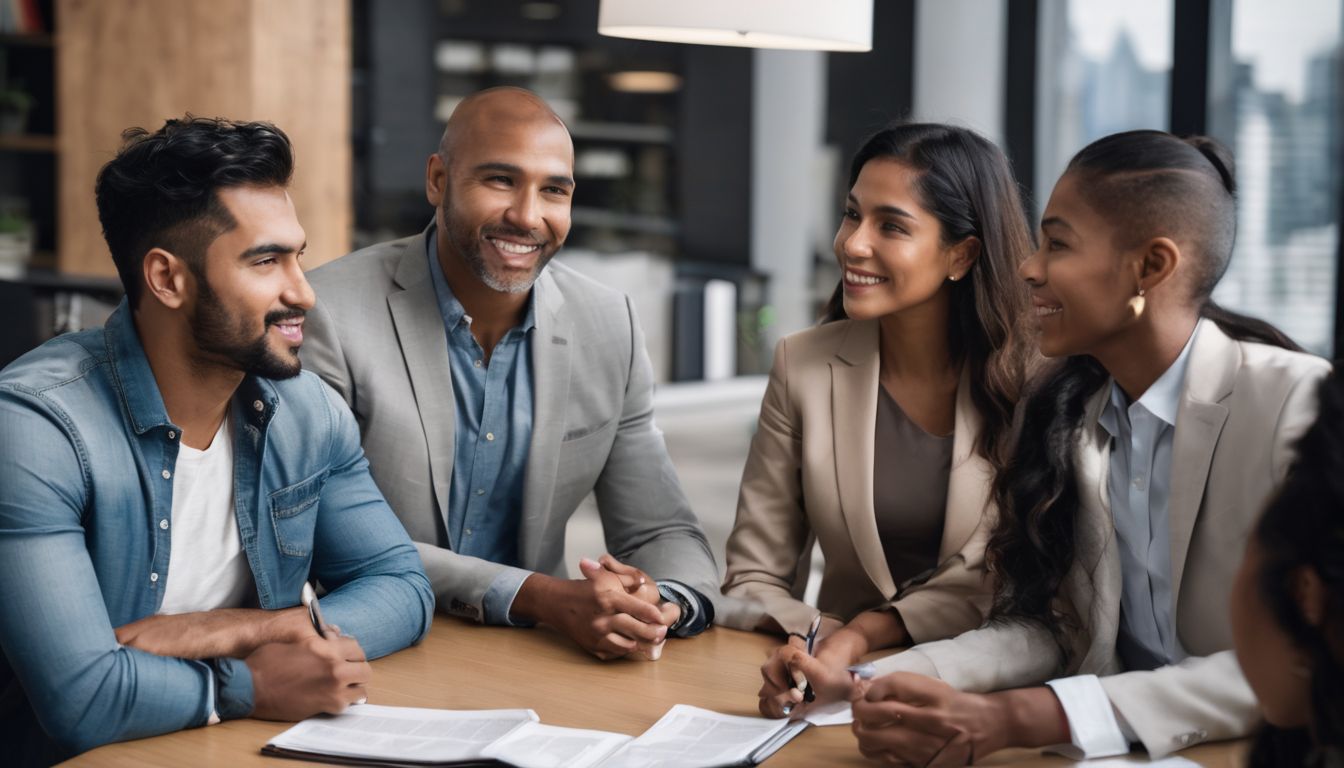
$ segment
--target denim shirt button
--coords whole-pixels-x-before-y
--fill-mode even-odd
[[[260,400],[254,400],[253,406],[256,411],[260,412],[264,410],[264,403]]]
[[[167,436],[169,440],[174,440],[176,437],[176,432],[172,430],[168,431]]]
[[[156,572],[152,572],[150,575],[150,581],[153,582],[157,582],[159,576]]]
[[[171,472],[166,469],[161,472],[163,479],[167,480],[171,478]]]
[[[161,520],[159,525],[160,529],[165,530],[169,529],[169,521],[166,519]]]

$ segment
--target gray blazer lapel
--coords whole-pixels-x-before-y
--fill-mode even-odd
[[[523,567],[534,570],[538,567],[555,486],[561,442],[564,432],[570,382],[571,342],[569,325],[560,313],[564,299],[548,272],[543,272],[534,285],[536,308],[536,324],[531,345],[533,386],[532,434],[525,478],[519,552]]]
[[[1173,600],[1178,601],[1186,556],[1197,520],[1215,449],[1229,411],[1221,402],[1231,393],[1234,378],[1241,363],[1238,347],[1211,321],[1201,321],[1196,331],[1198,335],[1191,350],[1173,437],[1170,490],[1168,508],[1170,535]]]
[[[446,531],[450,487],[455,451],[455,403],[445,331],[428,265],[424,233],[410,242],[393,278],[403,290],[389,295],[387,300],[412,385],[430,456],[430,471],[439,513]]]
[[[832,363],[832,426],[833,450],[841,511],[860,562],[874,585],[888,598],[895,596],[896,588],[885,558],[876,522],[873,496],[875,431],[879,378],[879,330],[876,321],[851,321]]]

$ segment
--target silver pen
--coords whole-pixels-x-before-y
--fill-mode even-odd
[[[822,619],[822,615],[819,612],[812,621],[805,639],[806,645],[806,653],[812,657],[816,639]],[[804,690],[804,702],[811,702],[815,701],[815,694],[809,681]]]
[[[305,581],[301,591],[301,602],[307,610],[311,622],[318,635],[325,639],[327,635],[324,628],[325,624],[315,590],[309,582]]]

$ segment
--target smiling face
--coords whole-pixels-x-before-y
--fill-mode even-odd
[[[892,158],[875,158],[863,166],[847,198],[842,221],[834,242],[835,255],[842,272],[843,304],[846,315],[857,320],[878,318],[937,301],[948,302],[948,277],[960,277],[970,266],[962,249],[945,247],[942,242],[942,228],[937,218],[920,204],[915,186],[919,172]]]
[[[1113,229],[1110,223],[1086,204],[1079,193],[1079,178],[1068,172],[1056,185],[1042,219],[1042,235],[1039,249],[1020,265],[1019,274],[1030,284],[1041,353],[1049,357],[1082,354],[1095,354],[1097,350],[1117,341],[1134,321],[1128,302],[1136,294],[1136,280],[1132,257],[1116,249]]]
[[[299,262],[307,244],[286,189],[280,187],[231,187],[217,191],[220,203],[228,210],[236,226],[220,235],[208,246],[201,270],[192,270],[197,282],[194,301],[189,313],[191,333],[202,362],[226,367],[267,378],[282,379],[297,375],[301,369],[298,354],[303,338],[302,326],[305,314],[314,305],[314,296]]]
[[[436,207],[441,261],[446,255],[445,273],[455,273],[451,260],[459,258],[469,275],[490,290],[503,293],[525,293],[563,243],[569,231],[573,182],[573,146],[566,128],[551,114],[514,93],[493,94],[460,116],[455,114],[447,153],[431,156],[427,182],[428,198]]]

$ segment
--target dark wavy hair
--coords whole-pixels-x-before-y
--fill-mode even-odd
[[[873,159],[894,159],[918,173],[914,189],[920,204],[940,222],[942,244],[951,246],[973,236],[980,241],[980,254],[962,280],[951,283],[949,343],[954,358],[969,367],[970,397],[983,421],[975,448],[997,471],[1006,464],[1013,416],[1032,354],[1029,337],[1022,328],[1029,300],[1026,288],[1016,275],[1017,266],[1035,246],[1021,197],[1007,159],[995,145],[970,129],[941,124],[896,123],[869,137],[852,159],[848,186],[852,189],[865,165]],[[843,284],[836,285],[821,322],[844,319]]]
[[[1306,655],[1310,678],[1310,723],[1307,729],[1262,728],[1251,751],[1251,766],[1307,765],[1344,766],[1344,547],[1344,378],[1335,370],[1321,383],[1318,419],[1297,444],[1297,457],[1279,493],[1268,506],[1254,533],[1262,557],[1258,582],[1260,596],[1296,646]],[[1292,589],[1295,573],[1304,566],[1316,572],[1325,588],[1327,600],[1323,626],[1312,626],[1301,613]]]
[[[1000,515],[988,545],[986,559],[996,578],[991,621],[1030,619],[1044,625],[1059,644],[1065,666],[1070,658],[1063,617],[1054,601],[1075,560],[1075,529],[1080,503],[1074,455],[1088,398],[1108,380],[1109,374],[1093,357],[1076,354],[1042,372],[1024,398],[1018,443],[1005,471],[996,477],[993,493]],[[1189,244],[1192,269],[1190,302],[1232,339],[1264,343],[1300,351],[1300,347],[1272,325],[1222,309],[1209,299],[1231,257],[1235,237],[1236,191],[1233,158],[1219,142],[1203,137],[1179,138],[1161,131],[1133,131],[1107,136],[1085,147],[1071,160],[1064,173],[1077,175],[1085,202],[1112,225],[1118,246],[1125,247],[1158,236],[1171,236]]]
[[[123,144],[116,157],[101,168],[95,184],[97,208],[104,235],[131,307],[138,306],[142,285],[141,266],[146,252],[157,247],[181,256],[199,275],[207,248],[215,238],[237,225],[216,194],[220,188],[239,186],[289,186],[294,164],[291,143],[283,131],[268,122],[235,122],[220,118],[201,118],[188,114],[182,119],[169,119],[161,129],[152,133],[143,128],[130,128],[122,134]]]

